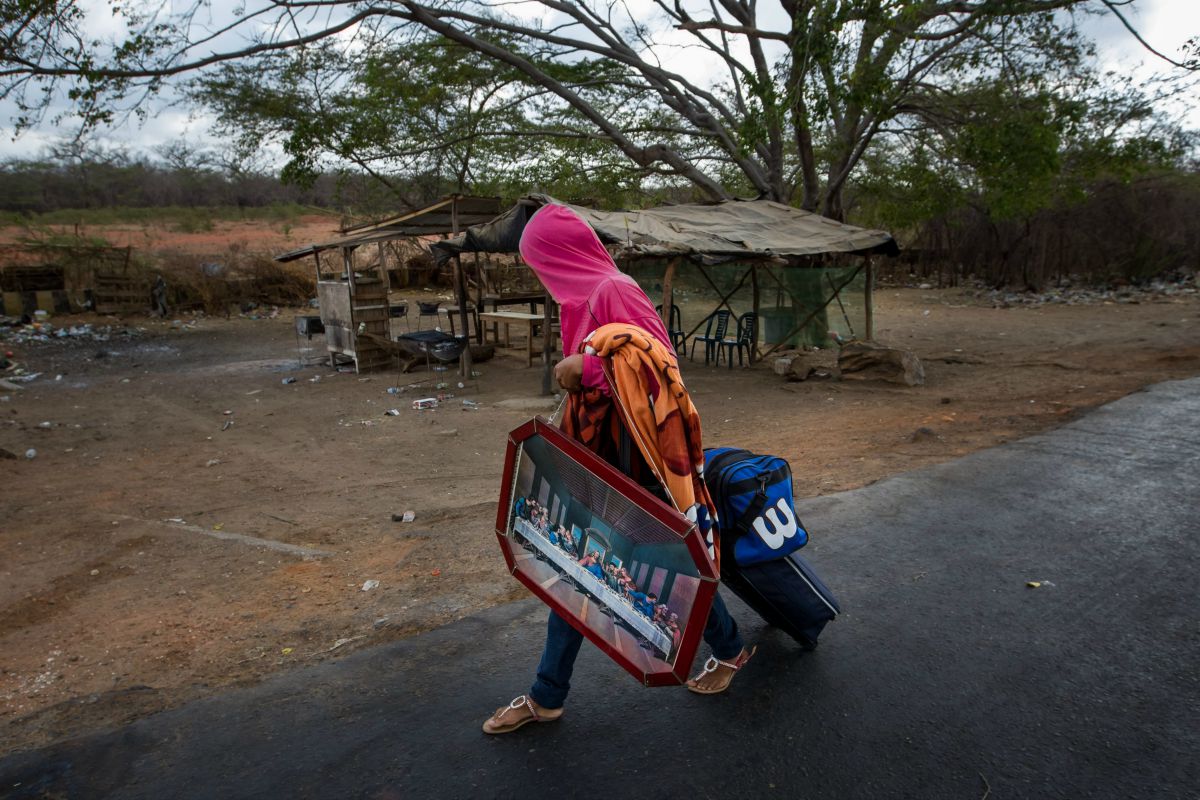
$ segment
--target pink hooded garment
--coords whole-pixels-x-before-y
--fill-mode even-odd
[[[536,211],[524,230],[519,245],[521,255],[559,305],[564,356],[577,353],[586,336],[604,324],[627,323],[641,327],[674,353],[668,334],[651,301],[632,278],[620,272],[590,225],[568,207],[550,204]],[[597,357],[588,355],[584,357],[583,385],[609,392]]]

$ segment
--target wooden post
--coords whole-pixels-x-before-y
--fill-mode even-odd
[[[874,341],[873,312],[873,286],[874,274],[871,257],[864,255],[866,272],[865,277],[864,304],[865,324],[865,336],[867,341]]]
[[[752,267],[751,279],[752,285],[752,310],[754,314],[755,326],[755,330],[752,340],[749,359],[752,366],[757,359],[758,340],[757,335],[757,331],[761,320],[760,311],[760,289],[757,274],[757,262]]]
[[[664,325],[670,334],[670,324],[673,311],[673,280],[680,258],[678,257],[669,261],[664,274],[663,281],[663,291],[662,310],[661,315]]]
[[[552,322],[552,311],[553,299],[547,290],[544,300],[543,307],[542,333],[543,337],[543,360],[542,395],[552,395],[553,352],[551,326]]]
[[[476,304],[475,326],[476,338],[479,343],[483,345],[483,336],[482,325],[479,315],[483,311],[484,295],[484,276],[483,269],[481,265],[479,253],[475,252],[474,259],[477,282],[475,306]]]
[[[382,240],[378,245],[379,254],[378,255],[381,278],[384,286],[385,296],[391,291],[390,277],[386,265],[386,249],[385,244]]]
[[[460,256],[455,253],[454,260],[454,276],[456,301],[458,305],[463,333],[466,343],[460,361],[460,374],[466,380],[471,377],[472,369],[470,350],[470,330],[468,321],[467,302],[467,296]],[[459,231],[458,208],[458,195],[451,200],[452,235],[457,235]]]

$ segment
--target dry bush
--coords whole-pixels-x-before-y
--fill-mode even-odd
[[[973,277],[995,287],[1037,290],[1069,280],[1092,285],[1117,285],[1143,282],[1156,277],[1197,272],[1200,266],[1200,176],[1192,175],[1146,176],[1130,182],[1106,181],[1094,183],[1080,201],[1046,209],[1020,220],[995,221],[980,209],[964,208],[955,214],[928,221],[895,261],[885,260],[880,266],[880,279],[902,282],[913,277],[942,286],[953,286]]]
[[[266,256],[233,252],[234,257],[223,260],[191,255],[160,256],[156,269],[168,282],[172,308],[199,308],[210,314],[227,314],[245,304],[292,306],[305,305],[316,293],[315,275],[305,262],[279,263]]]

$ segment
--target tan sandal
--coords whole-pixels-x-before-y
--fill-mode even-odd
[[[495,735],[509,733],[531,722],[536,722],[540,723],[557,721],[563,714],[563,709],[543,709],[539,712],[532,701],[524,694],[512,700],[507,706],[499,708],[483,725],[482,729],[484,733]]]
[[[701,671],[686,684],[687,689],[695,693],[707,695],[722,693],[727,690],[737,672],[746,665],[756,652],[756,645],[748,651],[744,650],[734,662],[723,661],[710,656],[703,666]],[[702,688],[696,683],[707,675],[715,672],[722,666],[731,670],[722,684],[709,688]]]

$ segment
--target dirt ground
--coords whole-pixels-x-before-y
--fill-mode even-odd
[[[537,397],[541,372],[507,356],[478,366],[482,374],[437,411],[411,410],[419,386],[396,398],[385,390],[426,376],[336,374],[323,365],[298,368],[290,311],[275,319],[201,319],[192,327],[147,320],[125,321],[147,329],[138,339],[10,346],[19,362],[45,375],[0,399],[0,447],[18,456],[0,462],[0,753],[120,723],[237,684],[407,635],[525,595],[505,570],[492,532],[506,432],[526,420],[532,411],[500,407],[502,399]],[[1149,383],[1200,374],[1200,297],[1145,298],[1142,303],[999,309],[979,306],[956,290],[883,289],[876,294],[877,339],[914,350],[925,363],[927,384],[913,388],[875,382],[785,382],[764,365],[741,371],[684,363],[684,374],[704,419],[705,443],[776,453],[790,459],[801,497],[841,491],[1053,427]],[[267,549],[249,537],[321,551],[315,555]],[[393,522],[392,514],[415,511],[413,523]],[[464,410],[464,396],[483,406]]]

